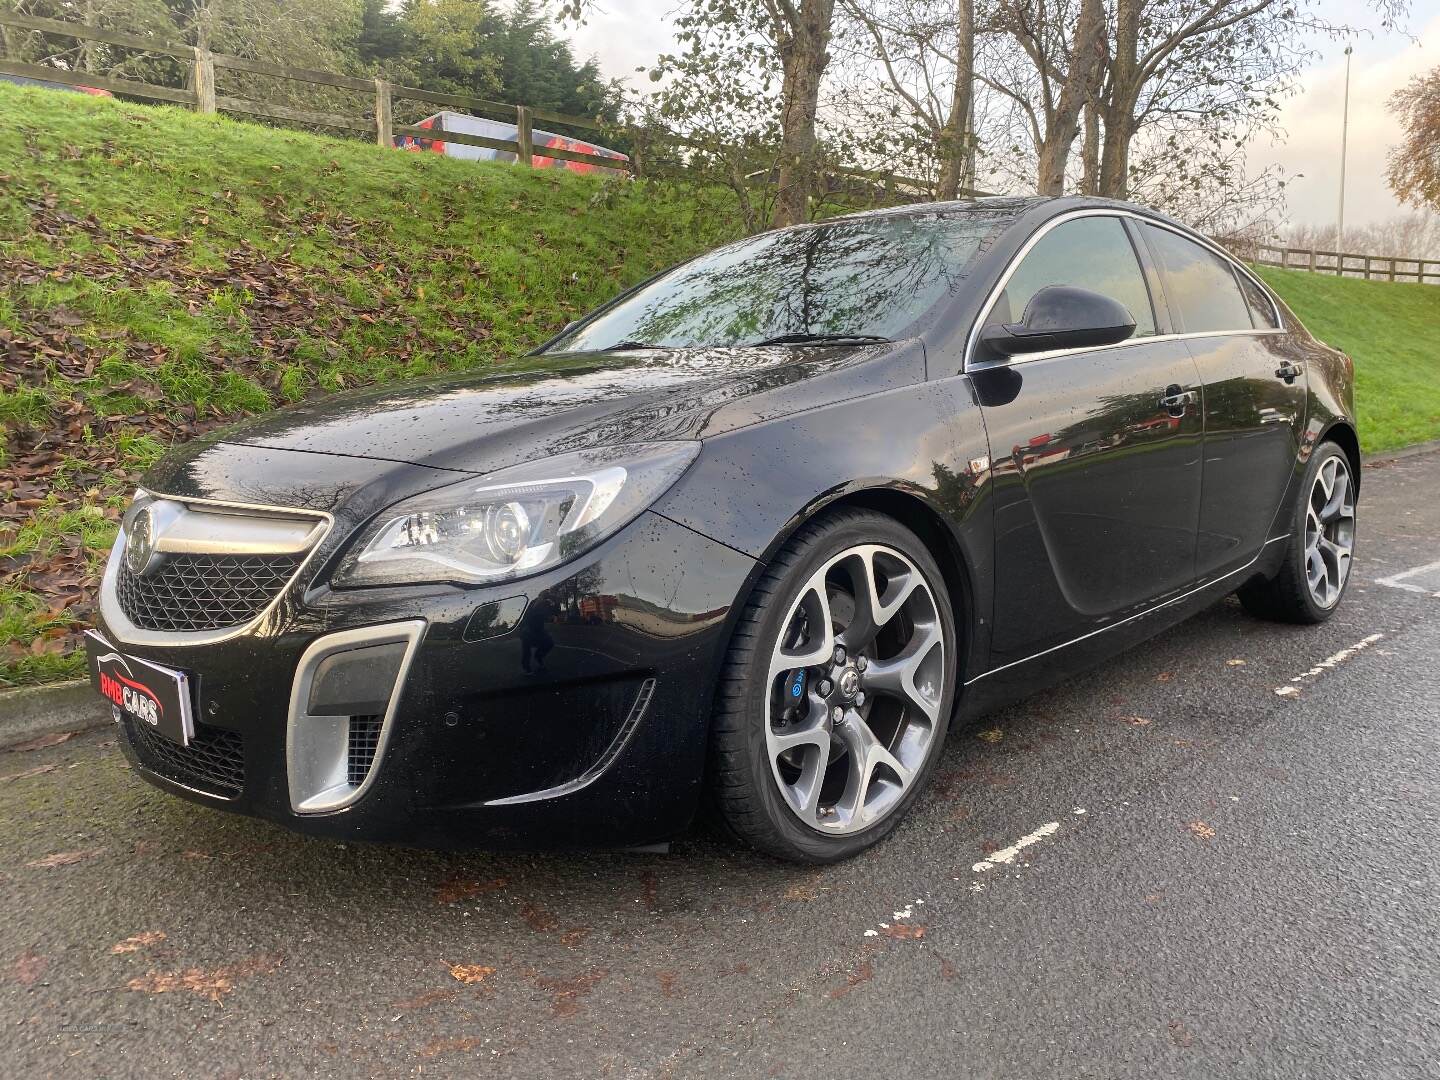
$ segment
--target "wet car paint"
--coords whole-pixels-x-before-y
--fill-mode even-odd
[[[1232,577],[1201,587],[1192,572],[1137,583],[1124,577],[1188,515],[1192,540],[1203,532],[1201,407],[1180,418],[1156,414],[1153,391],[1175,380],[1199,386],[1204,368],[1224,372],[1229,361],[1176,339],[1127,348],[1124,356],[1073,357],[965,373],[965,341],[991,283],[1037,226],[1059,213],[1106,203],[1068,199],[1019,204],[1017,221],[984,252],[947,306],[907,341],[867,346],[637,351],[544,358],[527,371],[454,377],[338,396],[266,416],[171,452],[145,480],[147,489],[172,496],[322,510],[336,521],[300,580],[253,630],[220,645],[126,649],[196,673],[205,722],[246,732],[247,787],[228,807],[328,835],[481,846],[630,845],[659,842],[686,829],[700,804],[711,699],[733,623],[766,562],[804,522],[836,504],[877,508],[907,523],[935,553],[962,626],[959,711],[972,715],[1062,678],[1170,625],[1244,581]],[[699,460],[648,512],[579,560],[521,581],[483,587],[330,588],[328,577],[365,525],[397,500],[475,474],[584,447],[657,439],[703,439]],[[335,814],[299,817],[288,809],[283,752],[288,684],[301,651],[321,633],[417,617],[427,620],[425,639],[404,687],[397,728],[373,789],[359,803]],[[1280,477],[1245,468],[1256,408],[1246,400],[1227,413],[1218,393],[1203,407],[1239,457],[1214,466],[1234,491],[1210,507],[1217,515],[1253,496],[1258,517],[1301,471],[1316,440],[1352,418],[1349,361],[1310,338],[1286,311],[1287,333],[1266,339],[1267,358],[1292,353],[1306,365],[1303,435]],[[1090,541],[1056,547],[1046,525],[1084,512],[1098,507]],[[525,604],[506,631],[465,639],[479,612],[521,598]],[[653,698],[612,757],[625,720],[653,678]],[[1281,548],[1269,544],[1248,565],[1248,573],[1269,573]],[[1218,558],[1246,542],[1214,528]],[[150,775],[179,795],[213,800]]]

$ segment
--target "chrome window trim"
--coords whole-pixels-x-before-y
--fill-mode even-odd
[[[288,708],[285,739],[287,788],[292,810],[299,816],[331,813],[349,808],[369,790],[377,776],[389,742],[398,704],[414,657],[427,625],[424,618],[336,632],[318,637],[305,650],[296,667]],[[406,647],[391,689],[370,767],[362,784],[351,788],[347,778],[349,717],[316,717],[305,711],[315,670],[320,661],[331,654],[404,641]],[[327,733],[335,737],[327,748],[313,738],[307,746],[298,728],[308,721],[319,722],[344,719],[343,728]],[[324,771],[335,781],[324,788],[308,792],[301,790],[306,775]],[[316,754],[329,759],[316,766]]]
[[[1018,365],[1035,361],[1157,342],[1228,336],[1271,335],[1288,333],[1270,291],[1257,277],[1222,248],[1205,238],[1142,214],[1121,208],[1088,208],[1066,212],[1042,224],[1011,259],[988,294],[967,336],[962,373]],[[1128,218],[1157,228],[1165,229],[1200,246],[1221,258],[1236,271],[1243,273],[1259,286],[1274,311],[1276,326],[1272,328],[1247,328],[1219,331],[1161,334],[1129,339],[1110,346],[1094,346],[1041,352],[1003,360],[976,361],[974,357],[980,333],[999,297],[1025,257],[1048,232],[1067,222],[1086,217]]]
[[[136,495],[188,505],[204,506],[267,515],[314,518],[318,522],[311,534],[311,548],[288,582],[256,616],[242,625],[205,631],[153,631],[134,626],[120,608],[116,593],[116,580],[120,563],[124,556],[126,533],[122,523],[107,561],[99,592],[100,612],[106,627],[117,641],[125,644],[179,647],[215,644],[247,633],[271,613],[287,592],[311,564],[334,525],[334,517],[331,513],[287,507],[184,497],[141,489]],[[210,554],[223,554],[212,549]],[[242,550],[233,554],[248,554]]]
[[[1184,592],[1158,604],[1146,608],[1114,623],[1096,629],[1022,658],[988,670],[965,681],[964,686],[970,686],[987,677],[1016,666],[1030,662],[1155,613],[1248,570],[1256,563],[1269,545],[1290,539],[1288,534],[1269,538],[1249,561],[1240,567],[1197,584]]]

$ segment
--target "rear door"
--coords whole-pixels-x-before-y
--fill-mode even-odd
[[[1197,577],[1207,579],[1233,572],[1253,560],[1268,537],[1294,471],[1304,431],[1307,387],[1304,369],[1286,354],[1287,335],[1281,330],[1275,306],[1257,283],[1225,258],[1172,229],[1146,222],[1141,229],[1158,267],[1171,314],[1195,358],[1203,385],[1205,431],[1201,506],[1196,555]]]
[[[1117,346],[1015,357],[1007,361],[972,360],[968,370],[981,404],[991,451],[996,537],[993,663],[1005,665],[1084,635],[1185,589],[1194,579],[1194,555],[1201,497],[1199,376],[1185,341],[1170,337],[1162,306],[1159,318],[1129,230],[1119,216],[1091,212],[1048,225],[1005,278],[982,321],[1017,322],[1031,295],[1047,285],[1072,285],[1109,295],[1129,308],[1138,327],[1132,339]]]

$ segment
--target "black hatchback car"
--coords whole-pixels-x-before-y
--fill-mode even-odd
[[[515,367],[344,395],[269,415],[175,450],[151,471],[128,513],[105,574],[91,670],[123,726],[125,749],[142,777],[182,796],[324,835],[464,846],[653,845],[684,831],[703,805],[736,836],[779,857],[816,862],[845,858],[890,832],[922,791],[951,725],[1116,653],[1234,591],[1259,616],[1318,623],[1340,603],[1350,570],[1360,469],[1349,358],[1313,339],[1264,284],[1222,250],[1173,221],[1126,204],[1070,198],[991,200],[873,212],[751,237],[662,273],[576,323]]]

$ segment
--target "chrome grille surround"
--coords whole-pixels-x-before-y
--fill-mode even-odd
[[[124,518],[100,585],[100,608],[106,625],[118,640],[134,644],[193,645],[212,643],[244,633],[270,612],[312,559],[334,523],[330,514],[291,508],[182,498],[140,491]],[[145,536],[153,550],[138,574],[127,546],[129,526],[141,512],[147,513]]]

